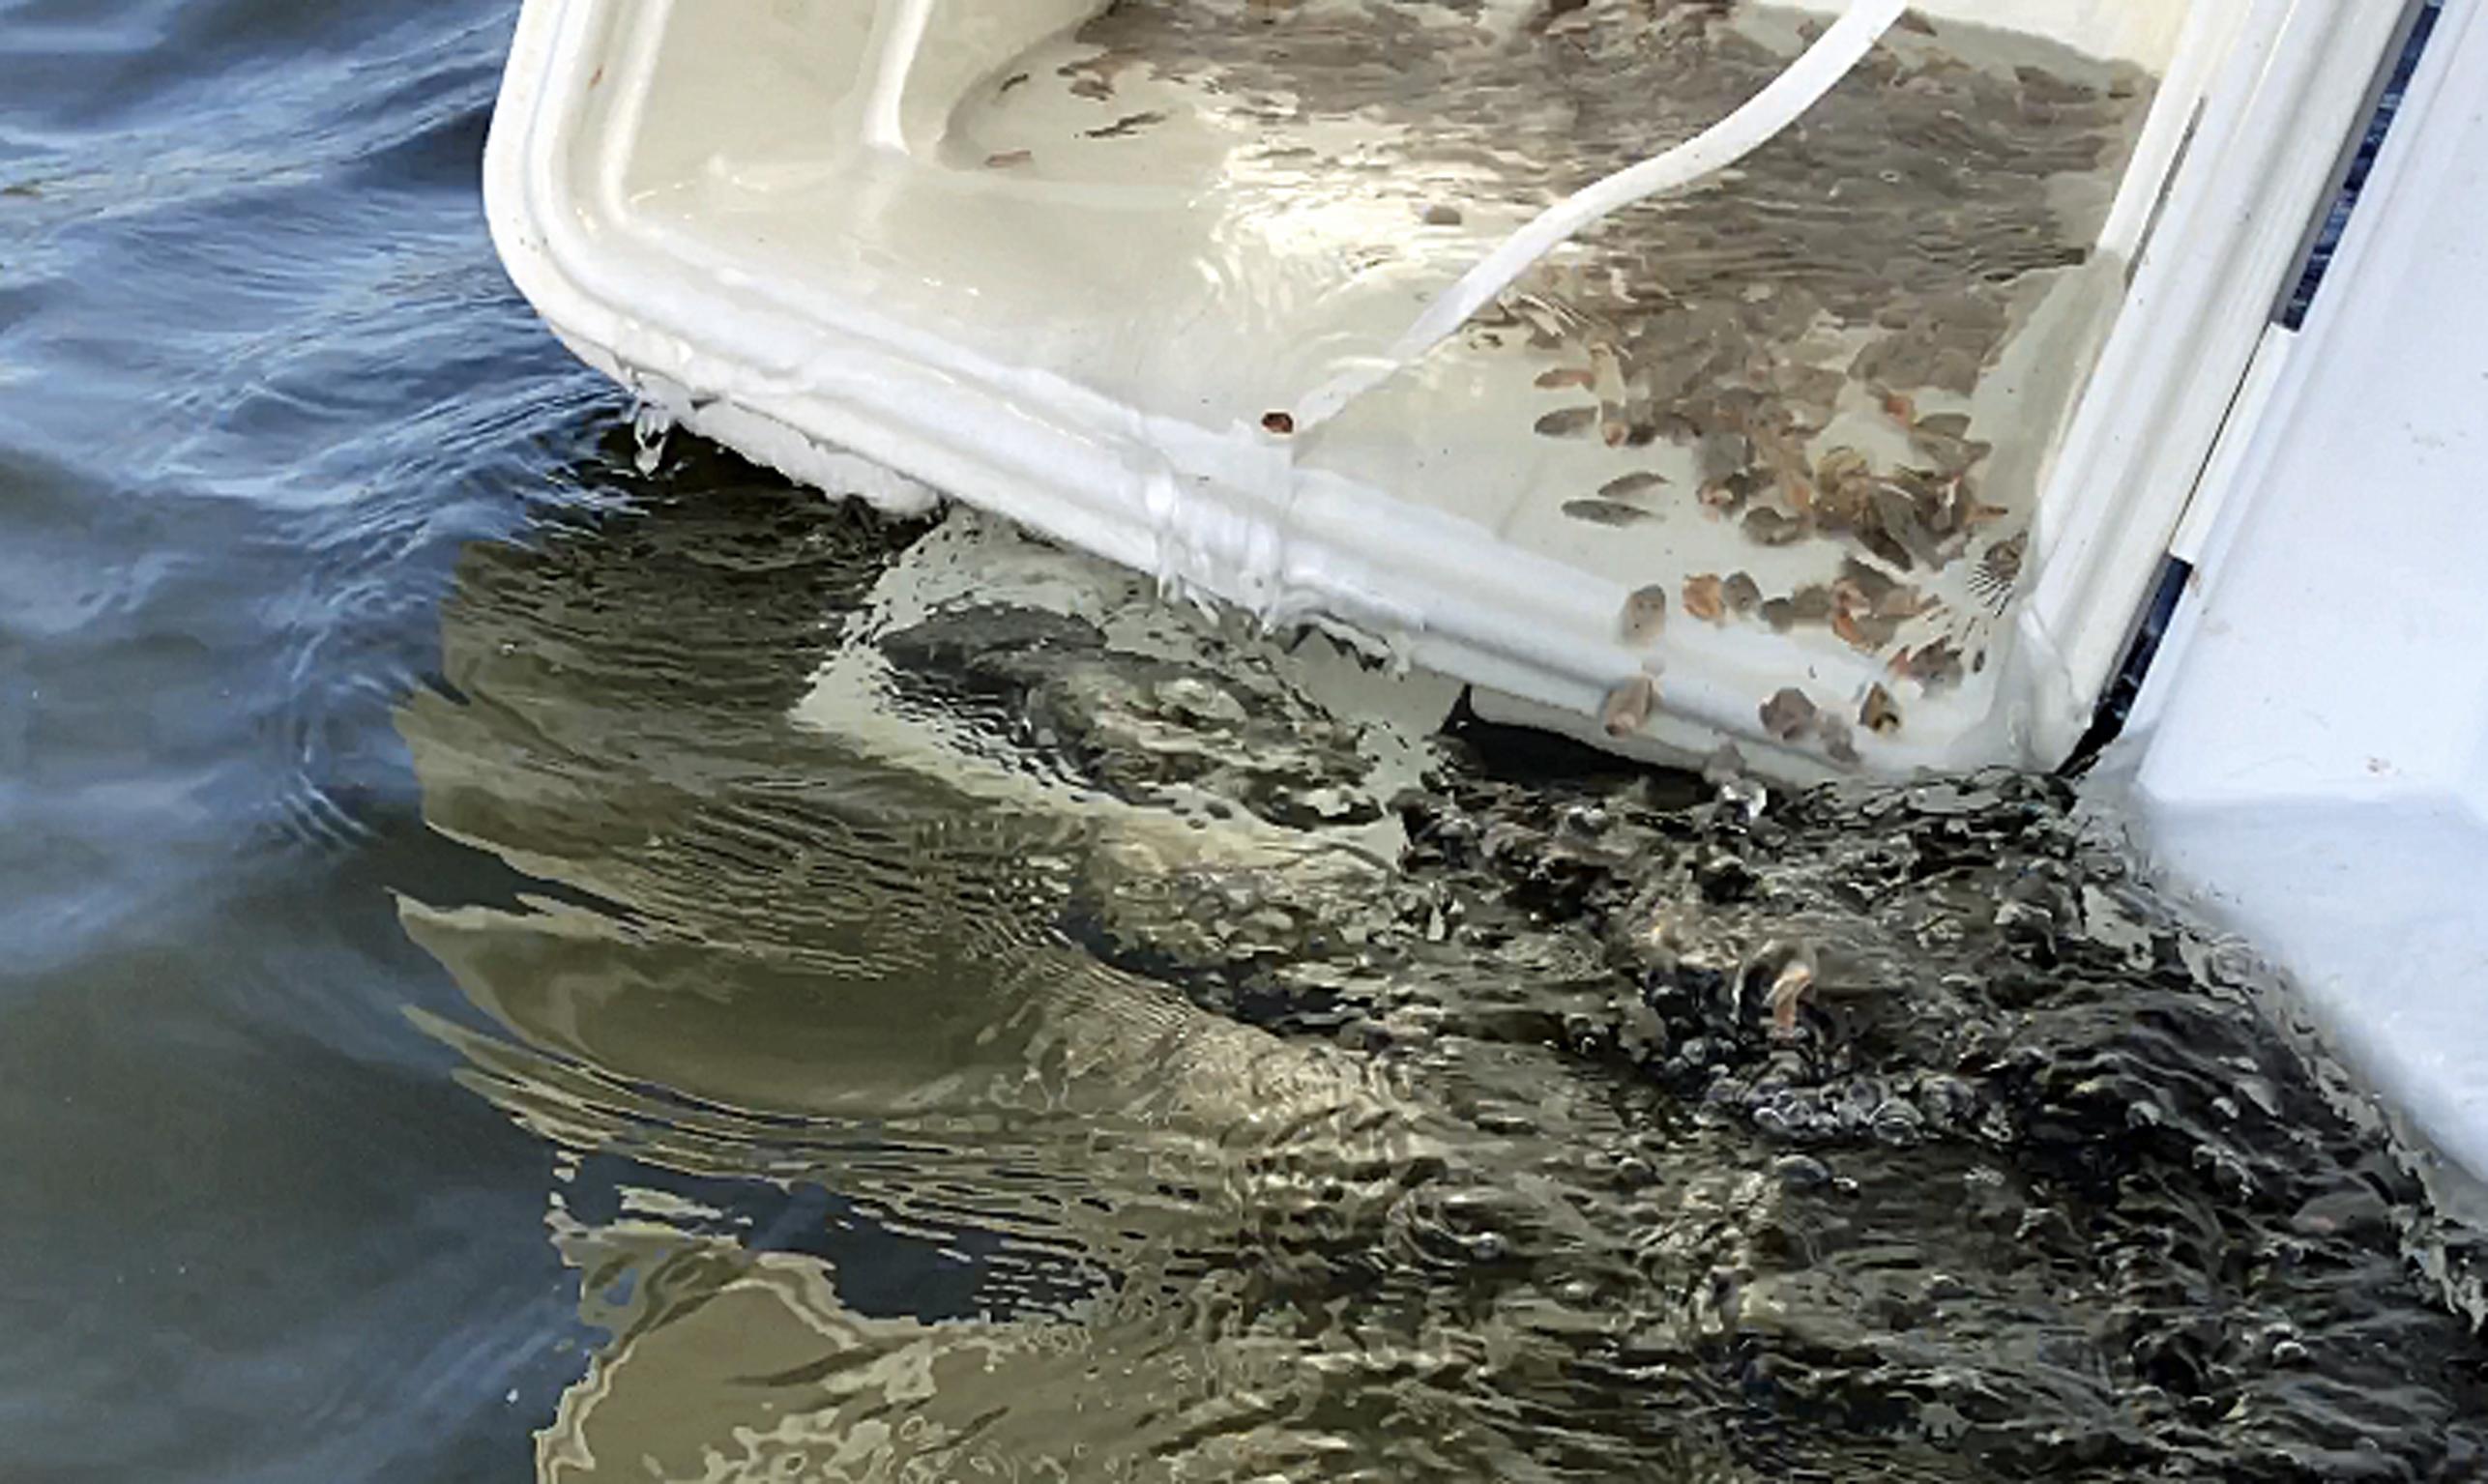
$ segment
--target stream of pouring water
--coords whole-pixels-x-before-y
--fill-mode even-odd
[[[1906,9],[1910,0],[1854,0],[1839,19],[1783,73],[1743,104],[1702,132],[1665,152],[1594,183],[1533,218],[1435,300],[1381,359],[1353,365],[1312,391],[1292,409],[1292,431],[1299,435],[1332,418],[1359,396],[1376,388],[1426,354],[1558,246],[1613,213],[1662,191],[1681,188],[1732,165],[1784,131],[1853,70]]]

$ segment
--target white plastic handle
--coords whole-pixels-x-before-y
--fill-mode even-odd
[[[870,146],[900,154],[907,153],[901,119],[901,102],[929,21],[933,0],[893,0],[894,10],[889,12],[873,70],[873,80],[863,107],[863,135]]]
[[[1556,247],[1611,214],[1657,193],[1688,185],[1733,164],[1782,132],[1852,71],[1906,10],[1910,0],[1853,0],[1847,10],[1798,60],[1743,104],[1691,139],[1602,179],[1545,210],[1515,232],[1428,306],[1381,361],[1356,365],[1312,392],[1293,411],[1293,430],[1300,434],[1338,414],[1351,400],[1380,385],[1432,349]]]

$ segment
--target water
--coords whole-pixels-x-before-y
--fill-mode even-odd
[[[681,435],[643,450],[625,400],[553,348],[492,264],[473,178],[510,15],[503,5],[0,5],[0,1478],[1006,1477],[2473,1479],[2488,1471],[2488,1351],[2456,1300],[2477,1292],[2483,1251],[2290,1047],[2239,955],[2165,918],[2043,782],[1774,798],[1757,821],[1688,776],[1629,771],[1463,721],[1441,737],[1360,718],[1444,703],[1433,683],[1156,603],[1147,586],[967,521],[886,523],[806,497]],[[1801,942],[1820,975],[1777,1037],[1760,980]]]
[[[1723,170],[1789,127],[1859,62],[1904,10],[1904,0],[1878,0],[1854,7],[1834,29],[1755,98],[1694,139],[1604,178],[1548,209],[1502,244],[1426,307],[1383,364],[1317,388],[1303,402],[1297,431],[1344,408],[1353,397],[1404,368],[1507,292],[1533,267],[1566,242],[1619,211]]]

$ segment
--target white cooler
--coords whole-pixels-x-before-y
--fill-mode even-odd
[[[512,276],[563,338],[650,409],[803,480],[900,508],[947,495],[1277,623],[1314,622],[1472,684],[1480,709],[1657,757],[1736,742],[1755,767],[1789,778],[2066,763],[2142,707],[2113,772],[2158,858],[2292,968],[2351,1055],[2441,1143],[2488,1170],[2488,449],[2486,32],[2472,0],[2447,0],[2376,174],[2309,307],[2309,250],[2423,6],[2356,0],[526,0],[485,162],[489,222]],[[1501,242],[1568,195],[1646,160],[1703,167],[1566,238],[1420,355],[1409,330]]]

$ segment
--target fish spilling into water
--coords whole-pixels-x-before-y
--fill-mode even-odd
[[[1464,720],[1396,737],[1373,708],[1405,681],[1160,606],[1144,582],[950,518],[933,534],[706,491],[609,514],[570,538],[478,550],[446,607],[445,691],[419,697],[403,721],[437,828],[517,861],[558,894],[467,909],[401,908],[496,1033],[442,1026],[483,1094],[563,1149],[551,1229],[602,1342],[545,1434],[545,1454],[727,1477],[801,1472],[828,1449],[890,1475],[1828,1478],[2465,1478],[2488,1448],[2488,1350],[2404,1244],[2458,1276],[2488,1263],[2257,1008],[2250,971],[2150,899],[2055,779],[1996,777],[1903,787],[1765,793],[1726,752],[1702,775],[1632,768]],[[1419,1448],[1396,1416],[1434,1417]]]

